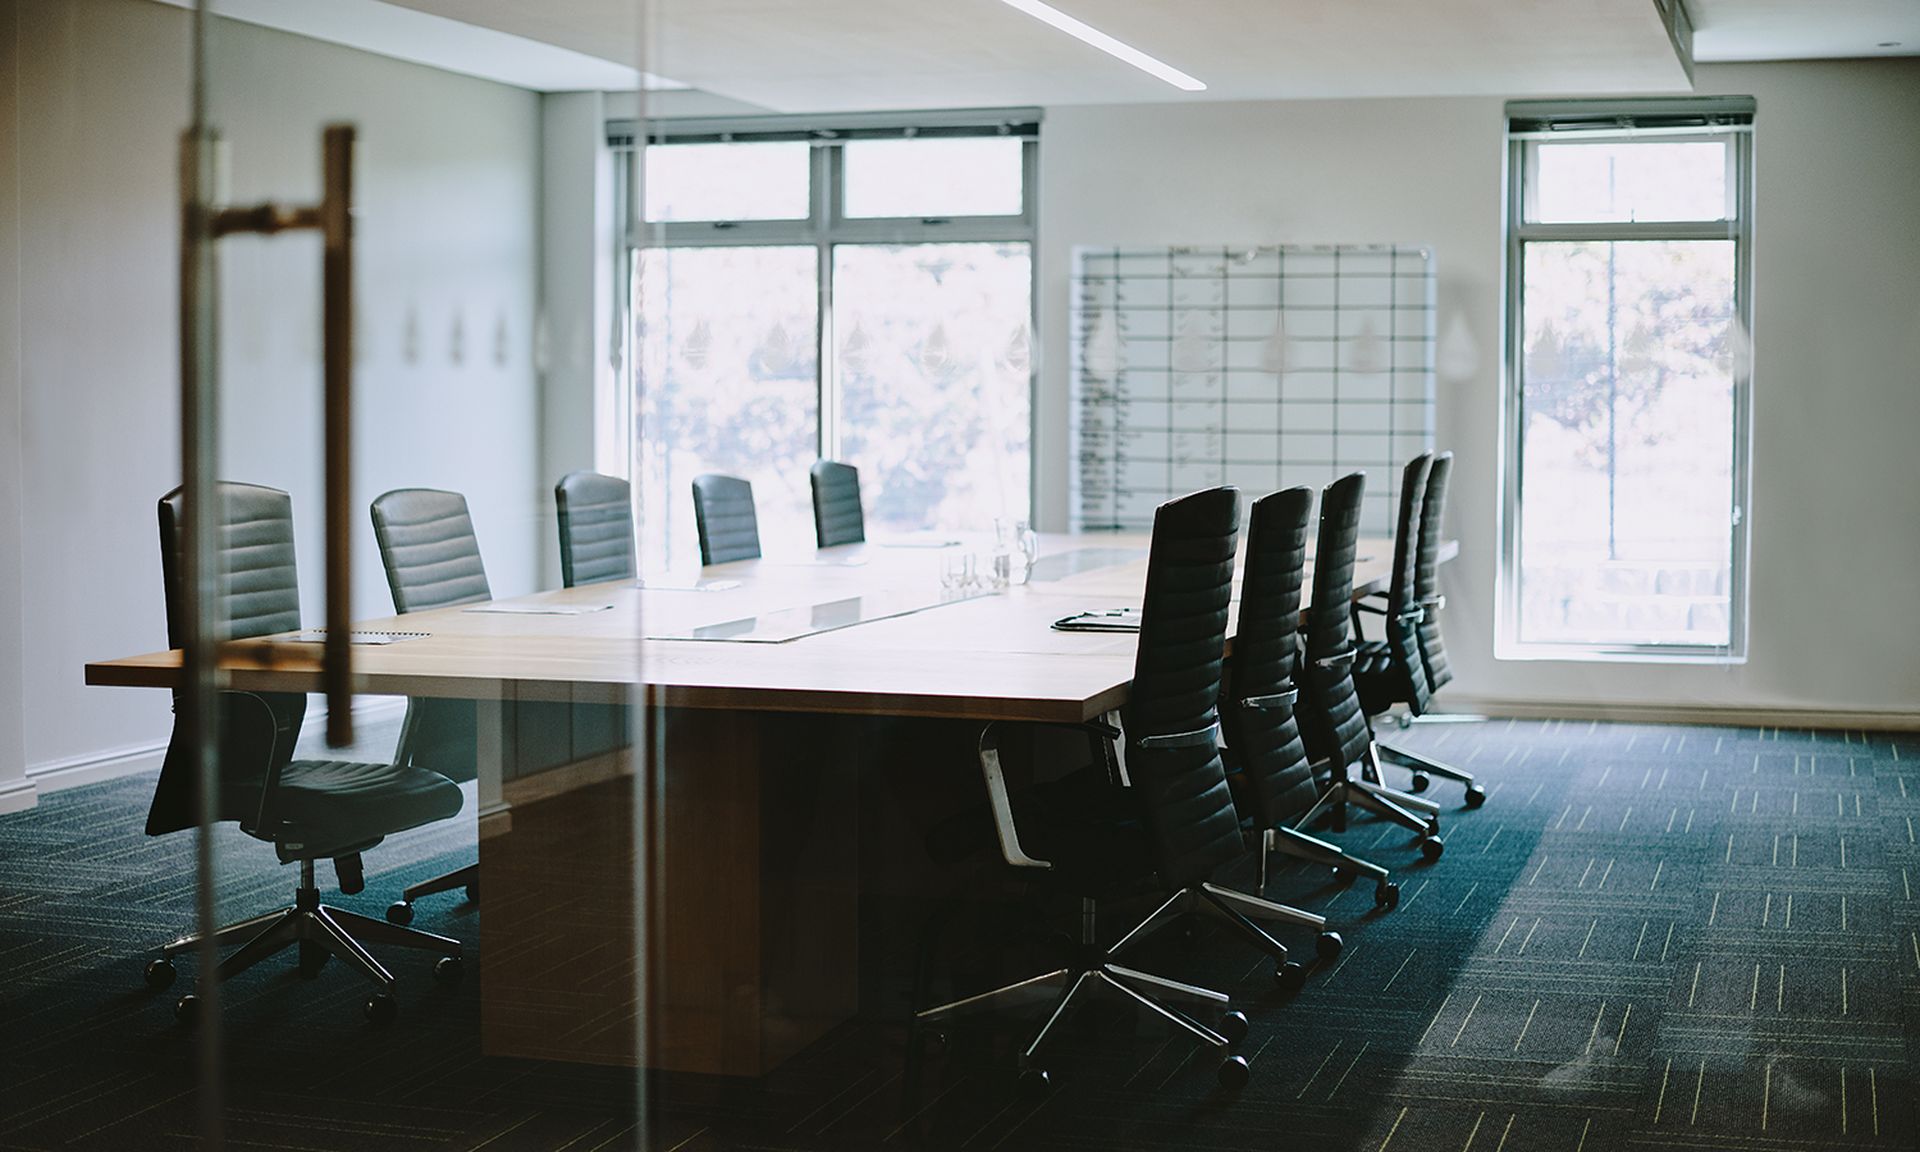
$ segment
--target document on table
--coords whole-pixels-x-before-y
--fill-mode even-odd
[[[941,549],[960,545],[964,542],[958,537],[940,533],[915,533],[903,535],[875,538],[873,542],[877,547],[907,549]]]
[[[646,633],[647,640],[688,640],[751,643],[780,643],[860,624],[916,613],[997,593],[985,590],[969,592],[927,592],[882,591],[804,606],[776,610],[737,619]]]
[[[368,631],[355,631],[350,633],[350,643],[356,645],[386,645],[429,636],[428,632]],[[300,643],[325,643],[328,631],[322,627],[303,631],[281,638],[281,642]]]
[[[570,616],[591,614],[611,610],[613,604],[595,604],[585,605],[569,604],[504,602],[471,605],[462,611],[473,613],[485,613]]]
[[[635,587],[648,591],[670,591],[719,592],[742,587],[742,581],[730,579],[707,579],[691,576],[664,575],[645,577],[636,582]]]

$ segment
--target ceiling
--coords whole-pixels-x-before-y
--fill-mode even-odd
[[[1704,62],[1920,55],[1920,0],[1685,0],[1695,26],[1694,59]]]
[[[729,108],[789,112],[1211,100],[1470,95],[1534,96],[1685,91],[1689,84],[1652,0],[1051,0],[1058,8],[1206,82],[1206,92],[1184,94],[996,0],[327,0],[213,0],[216,11],[254,22],[540,90],[631,88],[643,68],[657,86],[693,88],[670,98],[717,100]],[[1920,0],[1685,0],[1695,23],[1695,58],[1703,61],[1920,54]]]

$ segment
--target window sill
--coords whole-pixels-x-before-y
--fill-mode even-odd
[[[1549,661],[1577,663],[1680,664],[1705,665],[1745,665],[1747,654],[1707,650],[1691,651],[1683,649],[1647,647],[1639,648],[1598,645],[1569,645],[1534,643],[1501,643],[1496,645],[1496,661]]]

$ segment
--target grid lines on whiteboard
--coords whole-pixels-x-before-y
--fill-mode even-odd
[[[1369,534],[1391,535],[1400,467],[1433,446],[1434,272],[1430,250],[1407,245],[1255,247],[1075,248],[1072,290],[1072,420],[1075,455],[1071,499],[1074,530],[1146,530],[1159,503],[1200,488],[1234,483],[1251,499],[1280,488],[1305,485],[1318,489],[1340,476],[1361,469],[1369,475],[1361,528]]]

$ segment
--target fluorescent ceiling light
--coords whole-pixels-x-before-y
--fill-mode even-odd
[[[1002,0],[1002,2],[1076,38],[1181,90],[1192,92],[1206,90],[1207,84],[1039,0]]]

